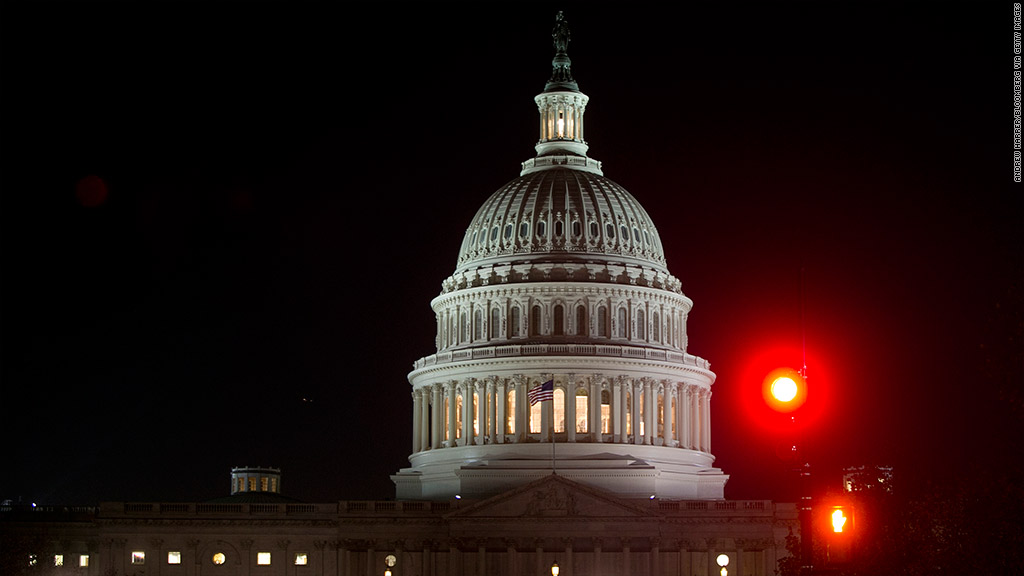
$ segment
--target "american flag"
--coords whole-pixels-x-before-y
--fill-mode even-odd
[[[553,380],[548,380],[548,381],[534,387],[528,391],[528,395],[531,406],[539,402],[549,400],[553,400],[553,393],[554,387]]]

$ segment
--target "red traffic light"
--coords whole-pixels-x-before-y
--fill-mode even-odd
[[[790,413],[794,411],[804,404],[807,394],[807,388],[806,383],[799,371],[789,368],[780,368],[772,371],[764,378],[762,388],[764,398],[769,407],[778,412]]]

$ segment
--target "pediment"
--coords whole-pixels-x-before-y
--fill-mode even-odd
[[[618,497],[602,490],[579,483],[556,474],[552,474],[458,510],[448,515],[449,519],[491,518],[570,517],[603,518],[639,518],[658,515],[646,507]]]

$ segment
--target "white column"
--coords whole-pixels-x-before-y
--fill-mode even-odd
[[[468,379],[463,382],[462,393],[462,445],[473,445],[472,421],[475,407],[473,400],[473,391],[474,385],[471,379]]]
[[[495,396],[495,384],[494,379],[489,379],[486,383],[487,413],[487,425],[488,443],[492,444],[496,442],[496,435],[497,431],[496,426],[496,406],[498,402]]]
[[[702,395],[703,401],[702,419],[703,427],[702,435],[703,439],[703,451],[710,453],[711,449],[710,404],[711,390],[705,390]]]
[[[676,399],[676,434],[677,446],[684,448],[687,447],[688,434],[686,432],[687,420],[685,417],[685,403],[686,397],[684,384],[676,383],[674,386],[674,392]]]
[[[590,384],[590,395],[588,401],[591,416],[588,425],[592,435],[593,442],[599,443],[603,442],[601,410],[601,387],[598,379],[592,377]]]
[[[688,386],[688,407],[690,418],[690,424],[689,428],[690,432],[690,438],[689,447],[699,451],[699,388],[695,385]]]
[[[478,404],[477,409],[478,428],[474,440],[476,444],[481,445],[485,443],[484,439],[487,433],[487,387],[486,382],[478,381],[475,386],[477,393],[477,400]]]
[[[673,436],[672,429],[672,417],[673,413],[671,407],[671,382],[667,380],[662,380],[661,386],[663,430],[661,436],[663,440],[663,446],[670,446],[672,443]]]
[[[497,429],[497,433],[496,440],[499,444],[504,442],[505,438],[507,417],[505,412],[507,400],[506,380],[502,379],[496,383],[495,404],[495,421]]]
[[[621,420],[624,403],[621,384],[617,378],[612,381],[612,392],[611,396],[612,408],[612,439],[613,443],[619,443],[624,442],[623,438],[624,432]]]
[[[413,408],[413,427],[412,448],[412,452],[416,453],[420,451],[421,440],[420,436],[421,406],[421,391],[417,389],[412,390]]]
[[[528,432],[526,428],[528,409],[526,405],[525,383],[522,379],[518,379],[515,383],[515,388],[516,402],[515,400],[516,412],[515,416],[516,424],[516,442],[523,442]]]
[[[570,375],[566,387],[564,400],[565,404],[564,408],[567,439],[568,442],[575,442],[576,426],[576,384],[572,379],[574,375]]]
[[[646,410],[642,410],[641,397],[643,394],[643,384],[640,382],[634,382],[632,386],[633,391],[632,406],[632,429],[634,437],[634,444],[639,445],[643,444],[644,437],[641,433],[640,428],[641,416],[647,416],[641,413]],[[648,395],[643,398],[644,402],[650,396]],[[649,432],[647,429],[645,432]]]
[[[424,451],[430,448],[430,389],[425,387],[420,390],[421,397],[420,402],[421,411],[420,424],[420,451]]]
[[[452,447],[456,446],[456,432],[457,428],[456,413],[456,382],[450,381],[447,385],[448,407],[448,446]]]
[[[644,408],[643,415],[645,432],[643,440],[643,443],[647,445],[653,445],[656,434],[656,411],[655,392],[650,378],[643,378],[644,398]]]
[[[442,444],[444,419],[443,413],[442,384],[436,383],[432,385],[431,424],[431,434],[432,438],[431,445],[431,449],[436,449],[441,448]]]

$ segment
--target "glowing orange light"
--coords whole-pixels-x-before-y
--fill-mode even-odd
[[[831,520],[833,528],[833,532],[838,533],[843,532],[847,519],[842,509],[837,509],[833,511],[831,516]]]
[[[771,385],[771,392],[773,397],[782,402],[790,402],[797,396],[797,383],[790,377],[783,376],[775,379]]]
[[[763,382],[763,392],[764,400],[771,409],[777,412],[787,413],[795,411],[803,405],[807,395],[806,384],[799,371],[789,368],[780,368],[770,372]]]

